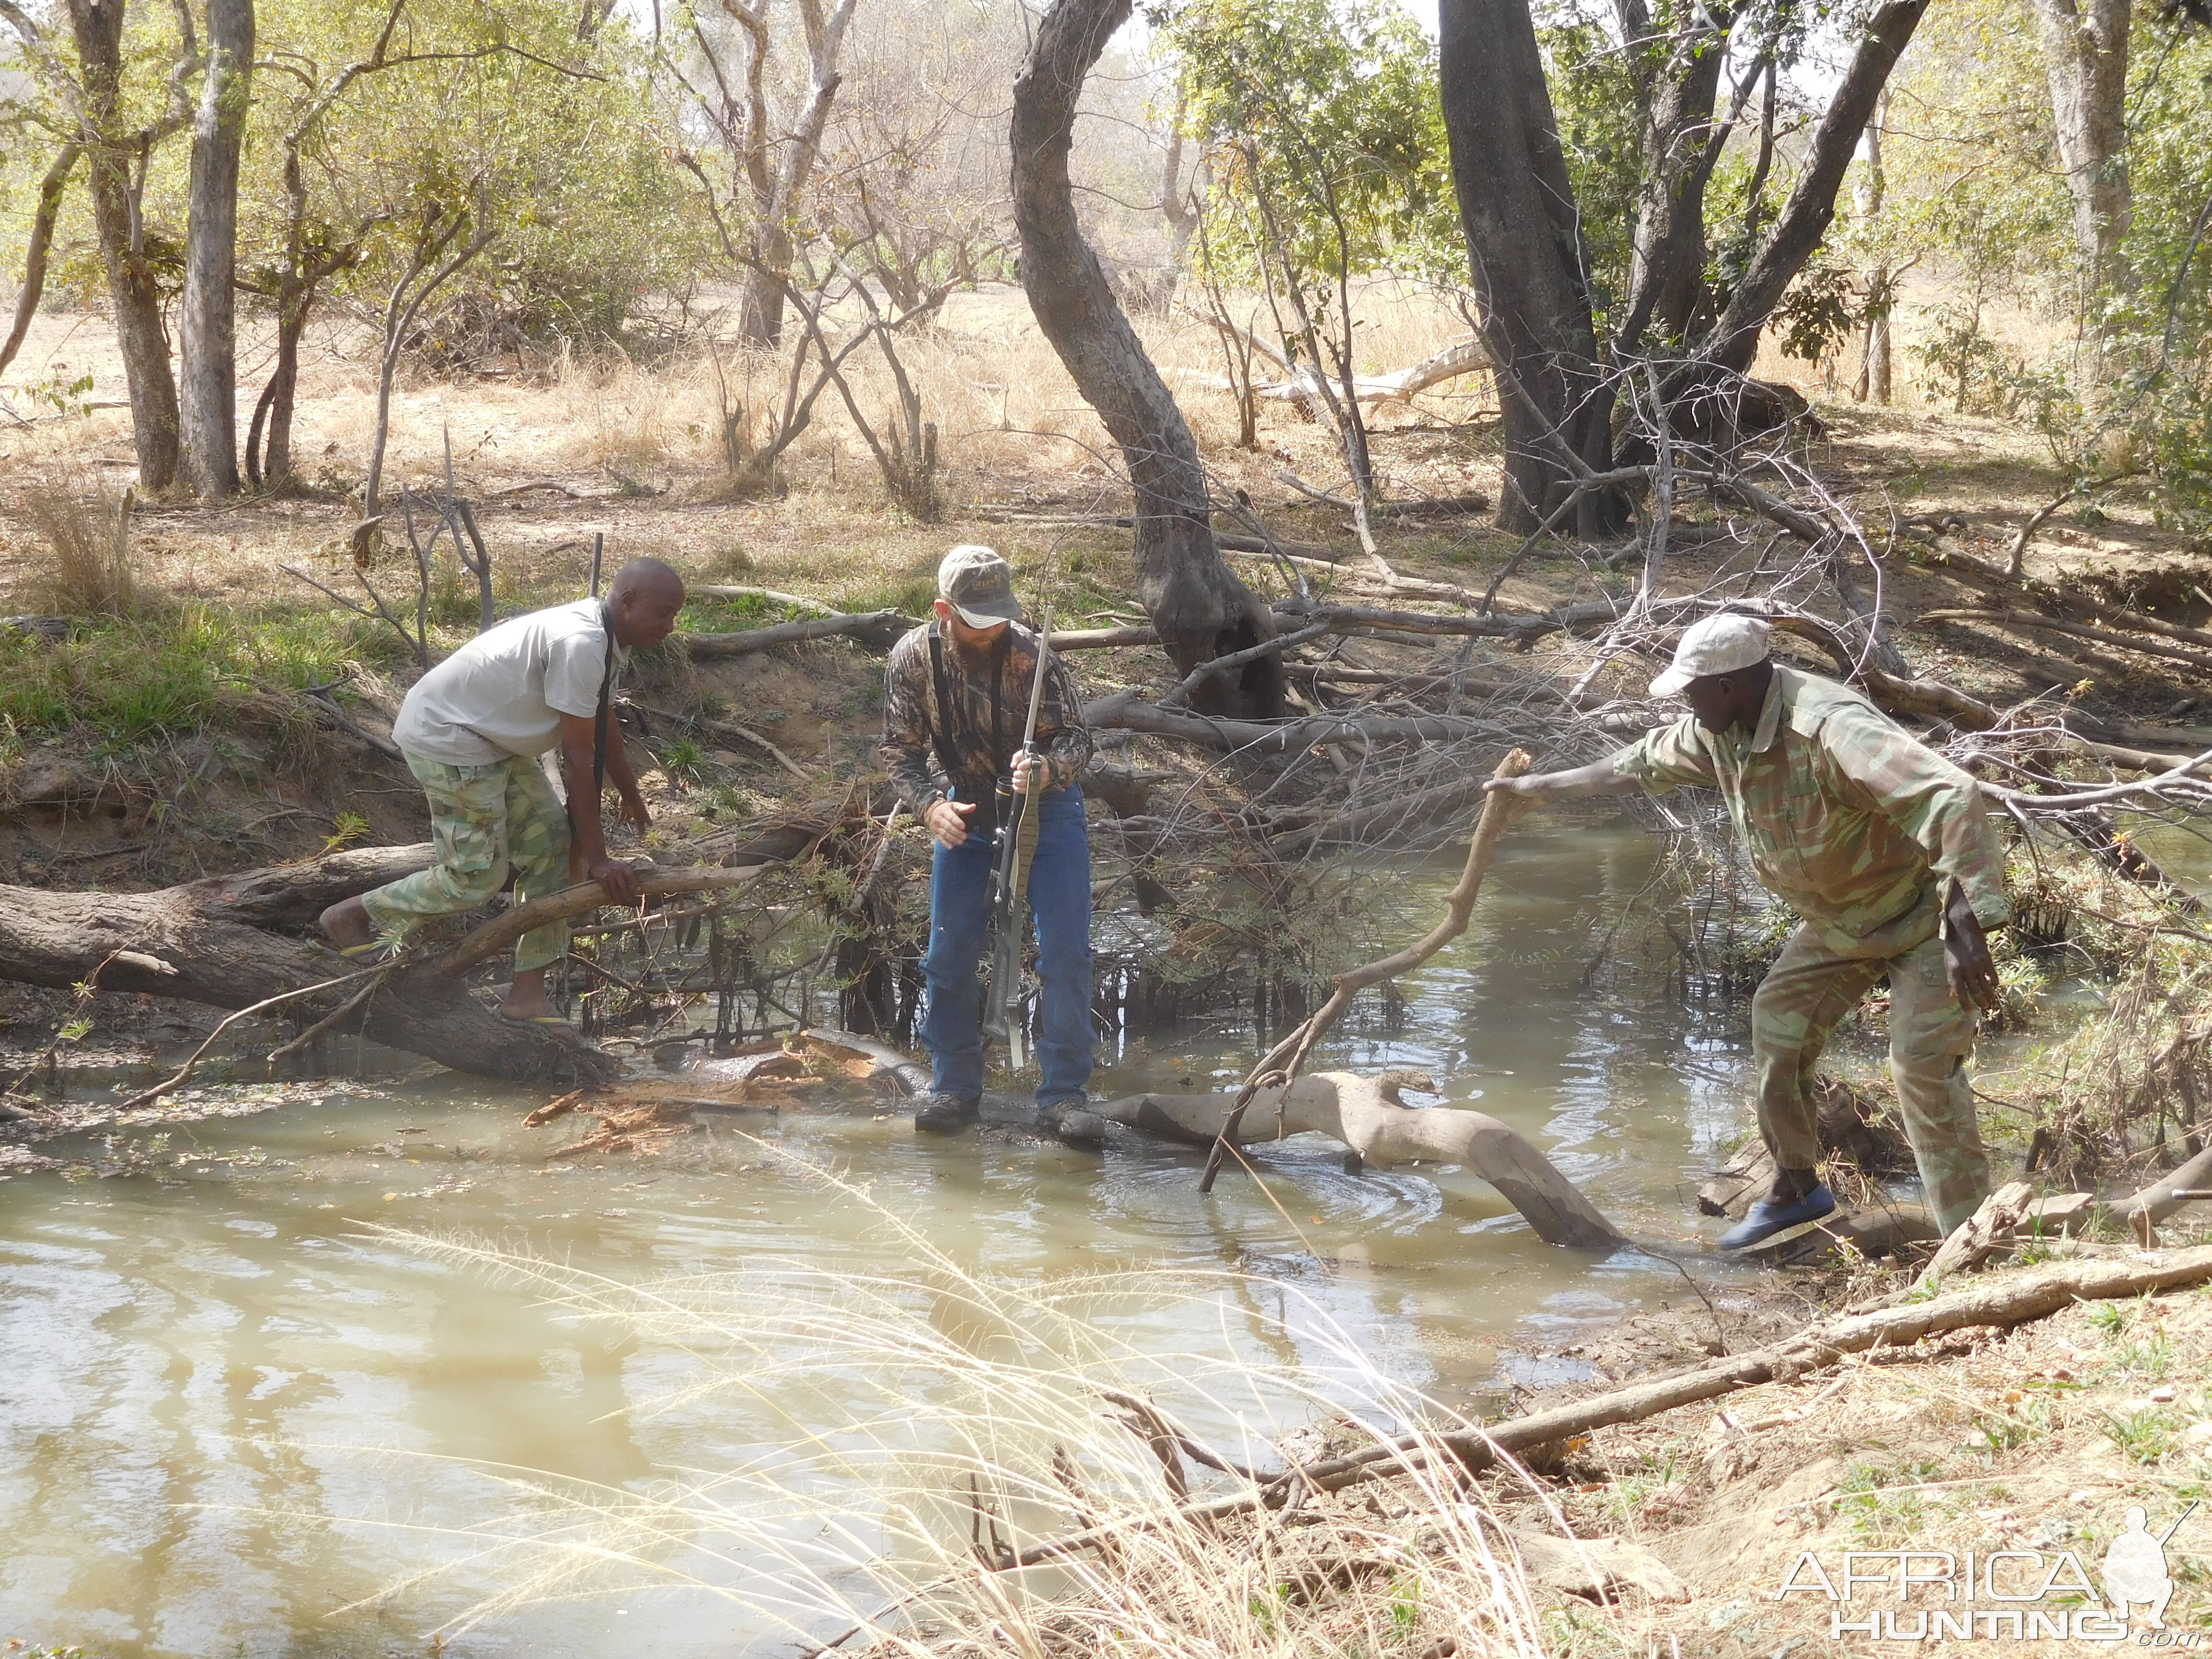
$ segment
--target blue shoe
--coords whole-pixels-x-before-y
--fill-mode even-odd
[[[1797,1200],[1784,1202],[1770,1199],[1756,1201],[1741,1220],[1720,1237],[1719,1244],[1724,1249],[1739,1250],[1753,1247],[1790,1228],[1821,1219],[1833,1212],[1837,1206],[1834,1196],[1826,1184],[1818,1184]]]

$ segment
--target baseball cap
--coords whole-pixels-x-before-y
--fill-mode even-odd
[[[1012,592],[1011,569],[1006,560],[990,548],[975,544],[954,546],[941,560],[938,574],[938,594],[950,603],[970,627],[986,628],[1021,617],[1023,611]]]
[[[1757,617],[1724,613],[1701,619],[1685,630],[1676,647],[1672,665],[1650,683],[1652,696],[1668,696],[1679,693],[1693,679],[1751,667],[1769,657],[1771,625]]]

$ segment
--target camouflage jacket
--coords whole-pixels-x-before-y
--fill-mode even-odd
[[[2009,921],[2001,846],[1973,779],[1898,726],[1858,693],[1844,686],[1778,665],[1755,730],[1711,733],[1692,716],[1648,735],[1613,757],[1616,769],[1659,793],[1680,785],[1717,786],[1761,883],[1809,922],[1862,939],[1905,914],[1933,890],[1936,878],[1956,878],[1985,928]]]
[[[884,727],[879,752],[896,788],[911,810],[921,815],[949,793],[961,801],[988,803],[1020,750],[1036,653],[1034,634],[1018,623],[1010,623],[1006,648],[995,665],[990,656],[969,659],[947,638],[942,647],[943,665],[953,706],[948,720],[939,708],[929,641],[939,625],[933,621],[910,631],[893,647],[887,664]],[[1036,740],[1048,758],[1050,791],[1073,784],[1092,755],[1092,739],[1081,718],[1081,706],[1061,659],[1051,658],[1039,709]],[[939,754],[939,740],[956,764],[950,780]]]

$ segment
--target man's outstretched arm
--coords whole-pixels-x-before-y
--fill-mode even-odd
[[[1534,802],[1633,793],[1644,787],[1641,781],[1621,771],[1616,764],[1617,756],[1578,768],[1546,774],[1530,774],[1515,778],[1492,778],[1485,784],[1487,790],[1510,793]]]

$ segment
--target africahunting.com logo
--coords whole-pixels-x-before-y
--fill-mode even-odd
[[[1836,1571],[1810,1550],[1801,1553],[1774,1595],[1778,1601],[1799,1595],[1824,1596],[1831,1604],[1831,1635],[1898,1643],[1986,1640],[2125,1643],[2148,1649],[2212,1650],[2212,1631],[2170,1631],[2164,1620],[2175,1589],[2165,1547],[2197,1504],[2193,1504],[2161,1532],[2152,1533],[2144,1507],[2130,1506],[2124,1530],[2111,1541],[2094,1581],[2075,1552],[2010,1548],[1983,1552],[1905,1548],[1845,1552]]]

